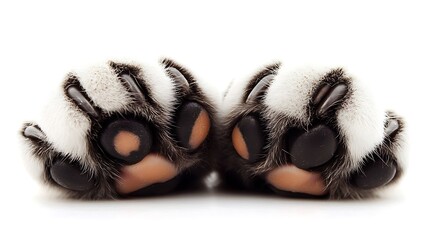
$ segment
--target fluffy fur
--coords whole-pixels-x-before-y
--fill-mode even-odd
[[[76,76],[80,84],[85,92],[91,99],[94,105],[98,107],[105,112],[112,112],[119,111],[123,109],[132,102],[132,98],[130,94],[125,87],[120,81],[114,69],[107,63],[96,66],[93,66],[77,73]]]
[[[286,67],[280,67],[274,79],[268,88],[263,103],[268,107],[270,112],[275,112],[297,120],[305,124],[307,123],[310,117],[307,110],[308,104],[311,98],[311,93],[316,89],[314,89],[322,79],[323,75],[327,72],[328,68],[316,69],[305,67],[290,69]]]
[[[338,112],[337,121],[340,127],[341,133],[346,139],[347,143],[347,147],[352,165],[350,170],[355,170],[361,164],[364,157],[375,149],[377,145],[381,144],[384,138],[384,130],[385,114],[372,99],[358,79],[354,78],[348,82],[349,90],[349,97],[343,102],[343,106]],[[312,95],[323,80],[324,75],[336,67],[320,67],[317,69],[309,67],[302,67],[295,69],[291,69],[284,67],[279,69],[278,73],[270,86],[267,90],[265,100],[262,104],[266,105],[268,109],[267,114],[274,112],[279,113],[289,118],[295,119],[305,126],[309,125],[311,118],[310,114],[307,110],[311,100]]]
[[[39,125],[47,137],[46,141],[50,143],[54,149],[60,152],[63,152],[73,158],[86,158],[88,150],[87,147],[87,139],[86,137],[91,126],[89,118],[75,106],[73,102],[64,95],[64,91],[62,88],[57,90],[54,96],[50,101],[44,110],[42,117],[39,123]]]
[[[323,120],[338,132],[340,152],[329,163],[318,169],[323,177],[331,198],[362,198],[372,196],[383,188],[378,188],[367,190],[357,189],[350,184],[350,175],[362,170],[363,163],[376,155],[386,156],[385,162],[393,163],[397,168],[397,173],[391,184],[401,177],[406,165],[406,127],[403,119],[394,113],[381,110],[372,97],[356,77],[337,67],[310,68],[306,67],[294,68],[277,63],[266,66],[253,74],[232,82],[224,96],[223,104],[216,104],[214,90],[202,84],[185,68],[170,60],[165,59],[153,64],[145,64],[129,61],[111,61],[82,70],[69,73],[53,99],[48,105],[39,124],[30,123],[24,124],[23,133],[27,126],[38,126],[46,137],[42,139],[23,137],[25,157],[32,175],[70,197],[92,199],[119,197],[113,186],[119,174],[120,164],[104,154],[98,142],[100,133],[107,122],[117,119],[130,118],[146,122],[155,130],[154,137],[159,151],[175,164],[185,182],[197,182],[213,169],[214,159],[218,159],[217,168],[225,181],[230,184],[264,191],[268,190],[264,177],[266,173],[289,162],[288,156],[284,148],[284,140],[288,130],[292,128],[308,129],[315,121],[311,104],[312,97],[321,83],[335,84],[340,82],[348,85],[348,92],[334,114]],[[197,151],[190,152],[179,146],[175,136],[175,117],[181,104],[191,101],[199,102],[209,113],[212,121],[209,137]],[[263,160],[255,163],[244,163],[238,156],[231,143],[231,131],[241,118],[252,113],[259,118],[266,135]],[[50,174],[49,169],[55,161],[78,162],[84,173],[88,173],[96,182],[96,186],[88,192],[77,192],[64,189],[54,182]],[[81,109],[67,94],[66,88],[75,85],[89,101],[99,115],[96,119]],[[129,88],[121,82],[120,74],[128,74],[137,79],[142,88],[144,98],[143,102],[137,102]],[[245,103],[246,98],[261,78],[270,74],[276,75],[270,84],[259,93],[260,97],[255,101]],[[392,118],[398,120],[400,128],[393,136],[385,136],[384,129],[387,121]],[[183,74],[190,85],[186,86],[175,81],[173,74],[168,72],[168,67],[173,67]],[[219,117],[223,122],[218,125]]]
[[[225,94],[224,101],[225,106],[222,110],[222,133],[220,140],[224,154],[220,158],[218,166],[221,174],[227,183],[257,190],[268,190],[263,176],[275,168],[286,164],[290,161],[285,149],[285,138],[289,129],[294,128],[308,129],[311,125],[321,120],[312,115],[311,99],[321,83],[328,83],[332,85],[342,82],[348,86],[348,91],[342,102],[337,108],[335,115],[330,115],[323,121],[337,131],[339,140],[339,151],[331,161],[318,170],[322,174],[331,198],[360,198],[373,196],[380,188],[365,190],[355,188],[349,182],[350,175],[354,172],[360,171],[364,162],[370,160],[373,154],[381,154],[386,157],[388,162],[393,161],[397,168],[397,174],[393,182],[402,175],[405,158],[403,152],[405,151],[404,138],[405,125],[403,120],[392,113],[387,113],[381,110],[374,101],[372,97],[360,82],[341,68],[335,67],[303,67],[293,68],[276,63],[267,66],[258,71],[252,76],[243,81],[233,82]],[[265,131],[266,137],[266,142],[261,161],[254,163],[244,162],[236,153],[231,142],[231,133],[233,128],[242,117],[250,114],[258,116]],[[260,79],[269,74],[275,74],[274,78],[266,89],[260,93],[259,101],[245,102],[246,97],[256,85]],[[388,118],[393,118],[399,120],[400,128],[394,137],[384,135],[384,127]]]
[[[216,119],[212,117],[210,133],[205,142],[194,152],[190,152],[179,146],[175,138],[175,117],[178,109],[183,102],[195,101],[202,105],[208,112],[210,116],[215,116],[212,100],[207,97],[205,92],[200,88],[195,78],[183,67],[170,60],[166,59],[154,64],[141,64],[130,62],[111,61],[79,71],[74,71],[68,75],[55,97],[48,105],[41,121],[37,124],[31,123],[25,124],[23,130],[24,150],[28,155],[27,161],[35,171],[35,176],[70,197],[90,199],[115,198],[119,196],[113,187],[119,174],[120,164],[104,154],[98,142],[100,133],[107,122],[117,119],[129,118],[147,122],[154,131],[154,140],[159,152],[172,161],[181,173],[181,179],[192,179],[195,183],[200,178],[208,173],[211,168],[211,148],[216,127]],[[84,173],[90,174],[96,183],[94,188],[85,192],[80,192],[64,189],[53,181],[49,171],[50,167],[55,161],[78,162]],[[67,94],[68,86],[76,86],[88,100],[98,113],[98,117],[92,116],[81,109]],[[144,102],[138,102],[133,98],[133,94],[120,79],[120,74],[128,74],[134,77],[142,87],[144,95]],[[189,89],[183,89],[167,71],[167,67],[173,67],[179,70],[189,82]],[[28,125],[39,127],[47,138],[39,139],[25,136],[24,131]]]

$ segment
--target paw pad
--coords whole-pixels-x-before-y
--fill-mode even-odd
[[[132,120],[116,120],[111,123],[105,128],[101,134],[100,142],[102,147],[108,154],[116,159],[120,160],[127,164],[134,164],[140,161],[150,152],[152,145],[152,134],[150,129],[145,124]]]
[[[291,158],[292,163],[296,166],[302,169],[308,169],[320,166],[326,163],[333,158],[338,146],[337,142],[336,135],[333,130],[328,127],[324,125],[319,125],[306,132],[302,130],[294,129],[289,133],[289,137],[290,145],[289,151]]]
[[[251,162],[255,162],[259,159],[261,154],[263,150],[264,142],[264,135],[259,121],[256,117],[250,116],[246,116],[239,122],[233,130],[232,135],[232,142],[234,147],[236,151],[240,157]]]
[[[373,146],[373,151],[358,158],[350,149],[360,148],[361,135],[355,136],[359,130],[347,128],[358,128],[377,144],[376,135],[369,132],[373,129],[381,131],[379,122],[367,113],[378,109],[371,109],[370,101],[352,78],[348,77],[343,69],[337,68],[324,73],[304,72],[300,79],[300,73],[284,70],[282,65],[272,65],[256,74],[243,86],[233,84],[231,88],[241,88],[243,95],[241,99],[230,97],[228,93],[237,93],[239,89],[229,90],[224,99],[234,102],[234,108],[230,109],[224,120],[228,124],[227,128],[230,133],[229,146],[224,147],[226,152],[219,164],[228,181],[239,181],[231,184],[245,186],[251,189],[268,188],[281,195],[305,197],[310,196],[328,196],[332,198],[361,198],[371,196],[377,189],[390,183],[401,170],[394,150],[400,143],[402,122],[390,112],[384,131],[385,138],[379,146]],[[345,120],[353,122],[353,114],[357,114],[356,127]],[[284,96],[284,102],[277,99]],[[355,172],[355,166],[359,166],[359,170]],[[289,95],[282,95],[285,90]],[[283,105],[286,111],[281,111]],[[368,130],[362,127],[369,126]],[[282,89],[277,86],[283,87],[288,89]],[[265,181],[266,185],[260,184]]]
[[[179,109],[179,113],[177,119],[177,135],[179,142],[182,146],[194,151],[196,149],[204,142],[209,133],[210,127],[210,119],[207,111],[200,105],[194,102],[190,102],[185,104]]]
[[[69,163],[58,161],[53,164],[50,169],[50,174],[53,180],[59,185],[67,189],[75,191],[87,191],[93,188],[95,184],[94,180],[88,173],[84,173],[80,166],[76,163]]]
[[[362,189],[371,189],[383,186],[390,182],[394,177],[396,173],[396,168],[393,164],[389,163],[385,163],[384,160],[376,156],[372,161],[370,160],[366,162],[360,171],[351,177],[351,183],[355,186]]]
[[[212,104],[197,82],[187,70],[170,60],[164,60],[154,65],[142,65],[111,62],[90,68],[86,71],[68,74],[58,98],[50,103],[49,117],[42,120],[43,131],[35,124],[26,124],[22,130],[26,147],[33,159],[38,160],[43,180],[72,197],[94,199],[165,193],[175,188],[190,176],[198,176],[198,181],[208,173],[208,155],[210,144],[203,144],[209,141],[212,123]],[[62,134],[68,134],[66,138],[62,139]]]

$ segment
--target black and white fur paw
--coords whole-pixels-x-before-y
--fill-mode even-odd
[[[222,131],[221,142],[225,154],[219,158],[218,165],[221,175],[227,184],[254,189],[273,191],[281,195],[305,197],[314,196],[336,199],[351,198],[356,199],[374,196],[379,190],[396,181],[403,174],[405,157],[405,127],[403,119],[394,113],[380,110],[370,95],[358,81],[341,68],[328,68],[318,69],[304,68],[290,69],[280,64],[273,64],[263,69],[251,77],[232,83],[224,96],[222,114]]]
[[[26,162],[32,164],[31,168],[41,180],[71,197],[89,199],[106,199],[132,195],[149,195],[165,193],[173,190],[181,183],[197,181],[211,171],[212,164],[210,153],[215,123],[213,117],[215,108],[202,86],[186,69],[170,60],[164,60],[153,65],[111,61],[82,71],[69,73],[54,99],[49,103],[40,123],[25,123],[22,132],[27,158]]]

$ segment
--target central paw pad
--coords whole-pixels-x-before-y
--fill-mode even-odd
[[[362,91],[342,69],[333,69],[324,73],[306,72],[300,73],[289,71],[278,65],[273,65],[260,72],[247,82],[240,102],[232,102],[224,121],[226,131],[232,133],[223,141],[232,143],[224,146],[226,152],[219,164],[225,179],[237,181],[246,187],[260,189],[264,186],[281,195],[296,196],[328,196],[332,198],[358,198],[372,196],[375,191],[393,181],[402,170],[400,161],[396,156],[395,150],[402,140],[403,123],[401,119],[391,112],[386,114],[384,130],[383,122],[368,114],[374,112],[370,99],[366,99]],[[224,98],[226,103],[240,99],[230,95],[243,85],[234,84]],[[379,143],[364,151],[358,148],[361,142],[369,141]],[[369,127],[358,130],[368,133],[356,135],[356,128],[360,126]],[[384,139],[375,139],[384,134]],[[360,136],[369,137],[365,139]]]
[[[213,124],[211,119],[213,107],[196,80],[186,69],[169,60],[165,60],[157,66],[147,67],[137,65],[111,62],[88,70],[78,74],[69,74],[64,84],[64,90],[56,101],[51,102],[49,116],[39,124],[25,124],[22,133],[33,158],[43,166],[41,174],[44,180],[72,197],[93,199],[104,198],[114,198],[119,196],[157,194],[168,192],[176,188],[187,179],[198,181],[210,171],[206,162],[210,159],[208,155]]]
[[[123,167],[121,171],[120,179],[116,185],[117,190],[122,194],[126,194],[131,193],[156,183],[161,183],[166,182],[172,179],[177,176],[178,172],[177,168],[166,158],[156,154],[150,154],[136,164]]]

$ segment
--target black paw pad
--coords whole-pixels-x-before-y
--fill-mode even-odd
[[[198,148],[204,141],[207,137],[209,133],[210,129],[210,118],[208,113],[202,106],[194,102],[190,102],[186,103],[179,109],[177,119],[177,132],[176,134],[180,145],[189,149],[194,150]]]
[[[68,163],[59,161],[53,164],[50,169],[50,174],[53,180],[59,185],[67,189],[75,191],[85,191],[89,190],[94,187],[95,184],[94,179],[89,176],[89,174],[83,172],[80,166],[76,163]]]
[[[299,168],[304,169],[308,169],[322,165],[329,161],[334,155],[336,151],[338,146],[335,133],[332,129],[324,125],[319,125],[306,132],[302,130],[295,129],[290,132],[288,136],[289,154],[290,152],[292,163]]]
[[[152,145],[152,134],[149,128],[145,124],[132,120],[119,120],[112,122],[105,128],[101,134],[100,142],[102,147],[108,154],[116,159],[123,161],[126,164],[134,164],[140,161],[150,152]]]
[[[371,189],[383,186],[389,183],[394,177],[396,173],[396,166],[391,163],[385,163],[382,159],[377,156],[376,155],[374,161],[369,161],[364,165],[360,171],[352,175],[351,179],[351,183],[355,186],[362,189]]]
[[[264,142],[264,136],[261,125],[258,120],[258,119],[252,116],[246,116],[237,124],[232,133],[232,142],[234,147],[236,151],[242,158],[251,162],[254,162],[258,160],[263,150]]]

